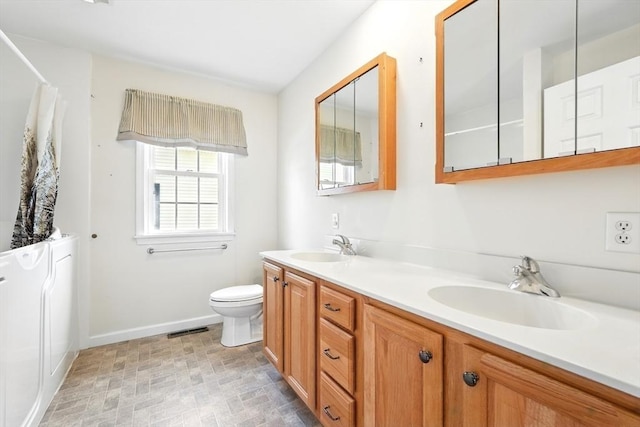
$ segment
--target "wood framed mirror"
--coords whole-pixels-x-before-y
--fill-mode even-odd
[[[382,53],[315,98],[316,130],[316,189],[318,195],[327,195],[376,190],[396,190],[396,62],[394,58]]]
[[[621,0],[559,0],[552,2],[533,0],[459,0],[436,16],[436,183],[452,183],[473,180],[634,164],[640,163],[640,43],[640,3]]]

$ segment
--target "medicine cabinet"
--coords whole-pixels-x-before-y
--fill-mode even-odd
[[[327,90],[315,99],[316,127],[316,187],[318,195],[330,195],[352,192],[378,190],[396,190],[396,60],[383,52]]]
[[[459,0],[436,17],[436,183],[452,183],[470,180],[603,167],[640,163],[640,16],[640,2],[624,0]]]

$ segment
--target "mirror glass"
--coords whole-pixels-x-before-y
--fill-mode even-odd
[[[364,74],[355,81],[355,129],[356,141],[354,157],[355,177],[355,184],[377,182],[379,175],[379,161],[378,157],[379,149],[379,96],[378,89],[379,67],[375,67]]]
[[[577,153],[585,153],[640,146],[640,0],[580,0],[578,4],[577,51]]]
[[[320,189],[326,189],[354,185],[356,165],[362,165],[362,154],[360,137],[356,131],[355,124],[356,111],[355,106],[355,100],[356,86],[355,81],[351,81],[345,86],[321,102],[319,116],[319,131],[320,145],[319,168],[319,183]]]
[[[335,95],[334,93],[318,104],[318,113],[319,127],[318,132],[319,146],[318,159],[319,189],[328,189],[335,188],[336,184],[336,174],[335,167],[336,163],[335,142]]]
[[[394,59],[382,53],[332,87],[316,98],[316,158],[318,195],[326,195],[358,191],[381,190],[395,190],[395,77],[396,65]]]
[[[544,158],[597,152],[640,145],[640,102],[638,96],[640,68],[640,2],[623,0],[578,0],[577,5],[577,35],[575,60],[568,54],[558,57],[557,78],[553,86],[544,88]],[[577,83],[566,78],[574,64],[578,75]]]
[[[442,21],[442,72],[443,136],[439,143],[441,171],[448,172],[547,159],[565,159],[577,155],[640,146],[640,0],[460,0],[438,18]],[[538,173],[550,169],[538,164],[519,169],[525,173]],[[595,167],[586,157],[582,167],[577,159],[569,168]],[[602,166],[626,163],[602,157]],[[477,176],[490,177],[490,172],[478,172]],[[555,162],[553,168],[564,168],[563,164]],[[506,169],[501,176],[510,176]]]
[[[543,150],[546,157],[554,157],[575,151],[575,127],[567,126],[557,138],[558,142],[552,151],[549,146],[543,147],[543,124],[547,127],[554,126],[562,114],[560,102],[552,106],[542,104],[547,101],[544,96],[546,89],[558,85],[568,88],[575,86],[575,54],[575,0],[542,1],[538,0],[500,0],[500,28],[499,64],[500,113],[499,146],[501,163],[505,164],[543,158]]]
[[[378,66],[361,75],[321,102],[319,109],[319,138],[320,142],[319,189],[326,189],[370,183],[377,181],[379,168],[378,156],[379,138],[378,131],[379,125]]]
[[[498,59],[497,4],[496,0],[478,0],[445,21],[444,26],[445,35],[444,42],[444,95],[445,117],[444,137],[445,141],[444,160],[445,169],[464,169],[481,167],[496,164],[498,157],[498,135],[497,131],[498,113],[498,76],[497,69]]]

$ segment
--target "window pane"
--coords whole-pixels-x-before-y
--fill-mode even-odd
[[[178,185],[177,196],[178,202],[188,202],[197,203],[198,201],[197,187],[198,183],[198,177],[191,177],[177,176]]]
[[[175,230],[175,204],[159,204],[159,230],[164,231],[170,231]]]
[[[199,151],[200,161],[200,167],[199,171],[206,173],[219,173],[218,162],[218,155],[223,155],[216,152],[204,151]]]
[[[149,208],[145,213],[145,230],[168,234],[190,232],[201,230],[208,232],[224,231],[225,206],[224,189],[225,177],[219,174],[226,170],[225,165],[231,155],[206,151],[200,151],[188,148],[168,148],[149,145],[146,149],[145,167],[150,174],[149,186],[145,190],[145,196],[149,202],[144,205]]]
[[[219,228],[218,221],[218,207],[217,203],[212,205],[200,205],[200,228],[208,230],[216,230]]]
[[[320,168],[319,172],[320,186],[321,189],[328,188],[334,188],[333,169],[333,163],[324,162],[320,162],[319,166]]]
[[[340,164],[336,164],[336,181],[341,184],[351,185],[354,181],[354,177],[355,175],[354,171],[356,166],[348,166]]]
[[[156,197],[160,196],[159,197],[159,202],[175,202],[175,183],[176,177],[169,175],[155,175],[154,184],[154,189],[157,193]]]
[[[175,149],[173,148],[157,147],[153,146],[152,151],[153,161],[155,169],[170,170],[175,170]]]
[[[198,205],[192,204],[178,204],[177,207],[178,214],[177,227],[178,230],[194,230],[198,228]]]
[[[182,171],[197,171],[197,152],[195,149],[187,148],[177,148],[177,170]]]
[[[218,178],[204,178],[200,178],[200,203],[218,203]]]

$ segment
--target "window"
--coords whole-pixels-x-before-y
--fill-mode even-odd
[[[348,185],[353,185],[355,182],[355,166],[351,165],[346,165],[336,162],[326,162],[322,161],[319,163],[320,183],[320,189],[338,187]]]
[[[229,201],[230,175],[233,159],[233,154],[200,150],[187,147],[165,147],[146,144],[138,142],[138,188],[137,239],[139,244],[209,241],[220,240],[233,234],[231,205]]]

